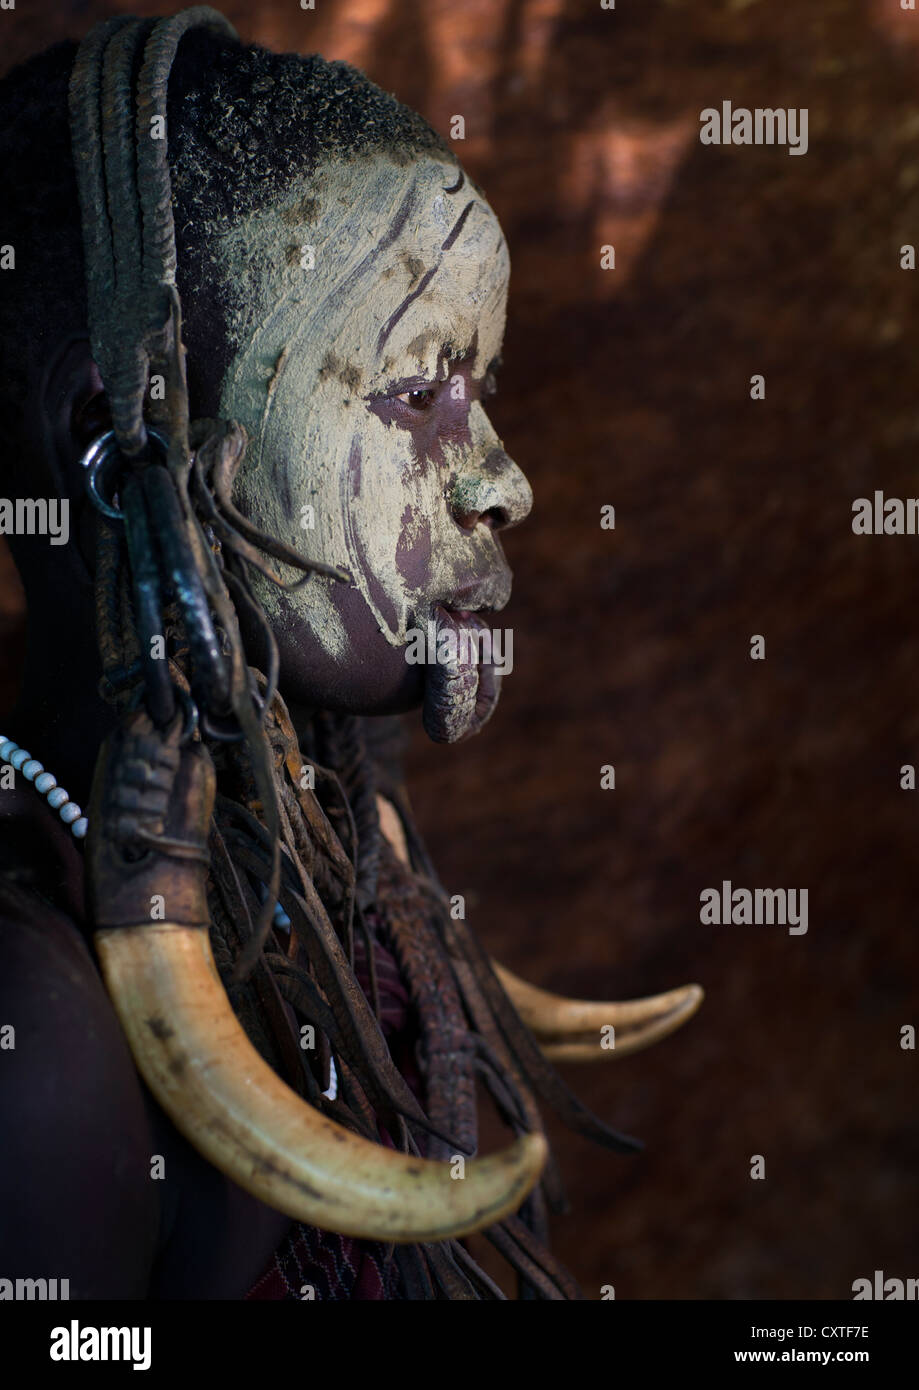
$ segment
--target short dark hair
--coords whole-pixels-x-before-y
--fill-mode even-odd
[[[457,162],[442,138],[417,114],[347,64],[313,55],[279,54],[202,29],[189,32],[180,45],[170,79],[167,123],[178,255],[178,285],[185,301],[192,406],[195,410],[195,353],[206,351],[210,375],[231,359],[220,286],[213,283],[204,242],[204,226],[232,222],[270,204],[292,183],[333,158],[381,151],[401,163],[427,152]],[[4,293],[0,299],[0,445],[6,454],[4,491],[17,485],[17,462],[28,465],[28,426],[24,406],[53,340],[86,332],[87,316],[79,211],[68,124],[68,84],[78,46],[66,41],[29,60],[0,81],[0,160],[7,192],[0,218],[0,244],[15,247],[15,269],[2,272]]]

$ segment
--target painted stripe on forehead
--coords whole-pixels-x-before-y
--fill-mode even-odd
[[[378,356],[394,328],[411,304],[415,300],[421,295],[442,264],[442,260],[440,258],[433,268],[426,272],[414,290],[409,293],[385,323],[378,336],[377,347]]]
[[[378,336],[377,353],[381,351],[393,330],[410,305],[424,290],[442,265],[441,257],[435,266],[424,275],[416,288],[410,292],[389,318]],[[471,211],[477,205],[478,199],[472,199],[466,205],[441,247],[445,252],[451,249],[458,237]]]
[[[454,185],[444,188],[444,192],[451,195],[460,191],[464,185],[465,181],[464,171],[461,168],[459,172],[459,177],[457,181]]]
[[[404,197],[387,231],[338,287],[316,306],[326,312],[331,312],[337,309],[341,301],[350,296],[357,283],[370,271],[374,269],[377,258],[392,245],[404,228],[410,216],[415,210],[417,199],[417,185],[414,181]]]
[[[319,314],[326,316],[336,311],[342,303],[351,296],[357,284],[375,269],[379,256],[393,244],[415,210],[417,201],[417,185],[413,182],[403,198],[386,232],[337,288],[311,306],[306,317],[309,321]],[[292,361],[292,354],[283,354],[275,368],[272,384],[262,415],[259,432],[259,443],[264,439],[268,421],[281,379]]]
[[[465,222],[469,215],[477,200],[473,199],[465,207],[442,245],[442,250],[447,251],[451,248],[459,235]]]

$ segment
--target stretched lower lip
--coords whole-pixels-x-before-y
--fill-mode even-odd
[[[429,735],[435,742],[454,742],[475,732],[488,720],[498,701],[501,674],[485,651],[472,649],[465,645],[451,655],[445,655],[443,664],[429,655],[424,698],[423,721]],[[438,600],[431,608],[438,641],[449,628],[457,638],[480,637],[489,630],[483,611],[459,608]]]
[[[456,622],[467,623],[474,619],[483,622],[487,622],[492,610],[486,607],[474,610],[461,608],[444,602],[438,602],[433,605],[435,611],[440,610]]]

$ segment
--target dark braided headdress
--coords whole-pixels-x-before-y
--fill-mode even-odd
[[[210,836],[209,905],[213,954],[236,1011],[255,1046],[282,1078],[319,1111],[366,1138],[434,1159],[474,1154],[477,1142],[476,1081],[482,1081],[504,1122],[517,1134],[542,1128],[535,1095],[550,1104],[571,1127],[617,1151],[638,1147],[594,1117],[568,1090],[517,1015],[482,948],[463,921],[456,920],[419,839],[400,777],[368,754],[361,719],[322,712],[296,731],[277,689],[278,659],[273,634],[248,582],[251,567],[280,584],[271,557],[295,566],[312,583],[347,579],[345,572],[314,564],[253,527],[232,505],[233,482],[247,443],[235,421],[189,421],[165,123],[168,77],[179,40],[194,25],[234,34],[222,17],[203,6],[157,22],[120,17],[98,27],[81,46],[71,84],[73,148],[82,208],[92,346],[110,401],[113,431],[92,455],[91,493],[99,508],[96,608],[105,697],[122,711],[144,704],[160,727],[184,715],[190,736],[205,739],[218,771],[218,796]],[[578,1287],[547,1251],[547,1213],[565,1204],[552,1162],[519,1213],[484,1233],[518,1272],[522,1298],[580,1298]],[[389,1297],[471,1299],[503,1297],[458,1240],[376,1249]],[[381,1026],[384,1009],[375,973],[381,950],[396,960],[410,996],[419,1035],[420,1100],[395,1064]],[[380,834],[376,797],[378,789],[397,807],[405,827],[411,863],[403,864]],[[238,621],[242,613],[259,625],[269,657],[264,675],[247,661]],[[343,1243],[329,1232],[310,1233],[325,1249]],[[315,1029],[316,1047],[298,1045],[303,1027]],[[151,655],[156,638],[166,642],[166,661]],[[275,926],[278,903],[289,925]],[[339,1089],[330,1094],[333,1058]]]

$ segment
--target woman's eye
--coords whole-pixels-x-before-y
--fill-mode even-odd
[[[436,390],[432,388],[423,388],[399,394],[396,398],[416,410],[421,411],[429,409],[436,397]]]

